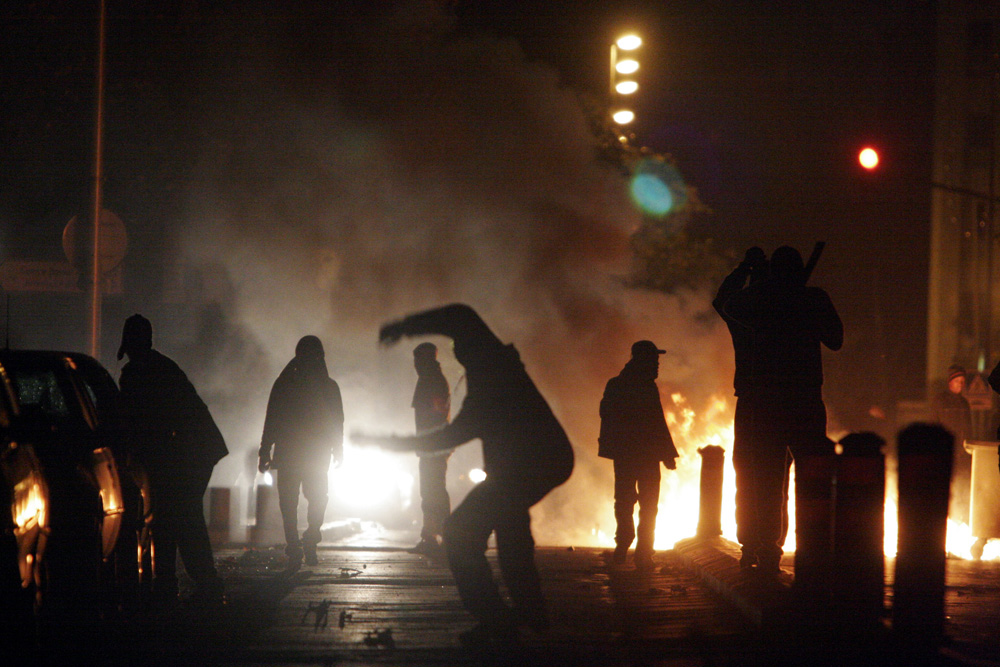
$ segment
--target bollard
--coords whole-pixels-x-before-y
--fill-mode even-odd
[[[230,488],[212,487],[209,491],[209,506],[208,529],[211,544],[214,548],[229,542],[231,492]]]
[[[255,519],[251,533],[251,544],[255,546],[264,546],[270,544],[279,543],[284,541],[276,489],[272,486],[258,484],[256,488]]]
[[[721,519],[725,451],[722,447],[714,445],[698,448],[698,452],[702,457],[702,461],[700,481],[700,496],[699,519],[697,530],[697,536],[701,538],[717,537],[722,534]]]
[[[939,425],[917,423],[906,428],[898,435],[898,539],[893,602],[893,631],[899,646],[912,653],[924,655],[936,650],[943,638],[947,519],[954,438],[952,434]]]
[[[796,541],[794,586],[799,603],[810,610],[816,611],[828,609],[831,590],[830,581],[830,569],[832,554],[833,479],[836,460],[833,454],[801,455],[795,459]]]
[[[834,491],[833,587],[836,622],[841,639],[849,641],[872,637],[880,629],[884,606],[884,543],[885,465],[883,450],[886,441],[876,434],[867,432],[848,435],[839,442],[843,449],[837,461]]]

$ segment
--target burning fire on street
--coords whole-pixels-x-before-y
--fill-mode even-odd
[[[724,538],[736,542],[735,503],[735,475],[731,456],[734,436],[733,419],[735,405],[724,397],[712,396],[703,409],[697,410],[686,397],[675,392],[671,397],[672,405],[665,409],[668,425],[680,455],[676,471],[666,471],[662,478],[655,547],[659,550],[669,549],[680,540],[694,536],[697,531],[700,496],[701,448],[712,445],[721,447],[726,451],[722,503],[722,530]],[[894,469],[887,474],[884,520],[884,554],[894,558],[898,539],[896,481]],[[973,546],[977,540],[966,523],[949,518],[946,545],[949,556],[964,559],[974,559]],[[795,469],[793,463],[789,491],[789,530],[785,545],[786,553],[795,551]],[[614,547],[614,511],[610,507],[600,525],[609,529],[594,529],[594,537],[600,546]],[[982,560],[1000,560],[1000,541],[994,540],[983,545]]]

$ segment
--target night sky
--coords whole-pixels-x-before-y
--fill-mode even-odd
[[[645,38],[634,141],[670,156],[713,213],[693,231],[739,257],[748,245],[794,245],[807,254],[818,239],[828,243],[813,282],[828,289],[846,324],[845,350],[827,357],[827,394],[834,420],[843,428],[872,428],[867,410],[924,394],[935,4],[931,2],[741,2],[483,1],[435,2],[109,2],[106,204],[126,221],[130,239],[125,296],[108,302],[111,318],[151,309],[177,256],[204,269],[205,293],[221,303],[188,326],[172,324],[174,354],[198,358],[200,344],[215,348],[203,381],[227,400],[209,372],[238,364],[241,382],[266,386],[304,326],[328,331],[343,344],[373,336],[377,322],[414,308],[459,298],[478,304],[506,337],[526,343],[529,361],[564,352],[573,371],[544,371],[554,385],[580,374],[607,379],[621,363],[602,347],[626,349],[627,335],[648,335],[674,347],[678,360],[661,375],[692,392],[700,376],[713,392],[732,369],[705,370],[723,342],[705,305],[718,285],[706,285],[698,298],[680,295],[659,313],[640,312],[591,282],[598,271],[620,272],[627,232],[640,222],[613,175],[594,166],[580,100],[599,100],[607,88],[607,49],[619,29],[632,27]],[[93,20],[86,3],[4,2],[0,137],[0,215],[4,258],[61,259],[59,235],[66,220],[86,208],[91,147]],[[857,167],[857,150],[869,143],[879,147],[883,165],[872,175]],[[265,324],[274,316],[303,324],[275,335]],[[110,323],[104,349],[115,349],[118,323]],[[46,336],[23,334],[24,345],[46,344]],[[590,350],[610,358],[580,361]],[[552,330],[575,340],[571,350]]]

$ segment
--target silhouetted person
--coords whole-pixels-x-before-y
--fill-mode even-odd
[[[170,359],[152,348],[152,326],[146,318],[137,314],[128,318],[124,325],[118,359],[128,354],[129,360],[122,369],[119,382],[125,423],[134,455],[148,479],[152,509],[151,535],[154,555],[153,588],[154,600],[169,603],[177,599],[176,555],[178,550],[196,587],[190,602],[210,604],[222,602],[223,584],[216,571],[203,509],[203,498],[215,464],[228,453],[224,440],[208,409],[183,371]]]
[[[826,413],[822,395],[822,366],[821,345],[837,351],[843,344],[843,325],[828,295],[823,289],[805,285],[806,275],[802,257],[796,249],[784,245],[772,254],[769,277],[731,296],[724,306],[725,313],[751,330],[751,355],[749,380],[746,395],[751,413],[749,435],[752,445],[752,469],[756,479],[754,502],[759,533],[758,568],[764,574],[777,573],[782,553],[783,519],[787,511],[785,484],[788,451],[795,458],[833,453],[833,444],[826,436]]]
[[[969,511],[972,457],[964,447],[965,441],[971,438],[972,425],[970,404],[963,394],[967,378],[965,369],[958,365],[951,365],[948,370],[947,388],[935,395],[932,405],[934,422],[941,424],[954,436],[953,460],[949,517],[969,524]]]
[[[753,465],[753,444],[750,432],[752,423],[750,389],[752,369],[752,329],[740,323],[727,314],[724,308],[729,299],[750,284],[756,284],[767,277],[768,267],[765,253],[758,246],[748,249],[743,260],[722,282],[712,305],[726,323],[731,335],[734,351],[735,368],[734,377],[734,393],[737,398],[734,422],[733,462],[736,488],[735,501],[736,507],[737,539],[741,545],[742,554],[740,565],[745,569],[756,567],[761,542],[755,498],[758,478]],[[791,462],[790,454],[786,459],[786,471],[783,484],[783,504],[782,527],[779,543],[783,544],[788,528],[787,508],[788,468]]]
[[[619,374],[608,381],[600,406],[601,425],[598,456],[613,460],[615,482],[614,487],[614,507],[616,522],[614,564],[623,565],[632,542],[636,541],[634,561],[638,568],[647,569],[653,566],[654,539],[660,487],[660,462],[670,469],[675,469],[678,454],[667,426],[656,381],[659,368],[659,355],[666,352],[647,339],[632,344],[630,359]],[[638,536],[633,517],[636,501],[639,505]]]
[[[403,336],[438,334],[453,338],[455,358],[466,368],[468,392],[461,410],[451,423],[436,430],[413,436],[357,436],[355,441],[365,441],[398,451],[448,450],[478,437],[482,442],[486,480],[474,487],[446,521],[444,533],[447,556],[464,606],[479,621],[477,627],[461,636],[467,645],[501,647],[516,640],[516,627],[522,625],[541,631],[549,626],[534,557],[534,543],[531,534],[529,508],[569,477],[573,467],[573,449],[563,429],[527,373],[514,346],[503,344],[469,305],[454,304],[418,313],[382,327],[379,336],[383,344],[393,344]],[[489,535],[495,532],[500,570],[515,608],[509,609],[501,596],[485,554]]]
[[[323,346],[318,337],[309,335],[299,339],[295,349],[295,355],[278,376],[270,392],[258,457],[258,468],[261,472],[274,469],[285,538],[289,571],[298,570],[304,558],[307,565],[318,565],[317,546],[322,539],[321,530],[328,501],[328,478],[331,460],[339,464],[343,455],[343,431],[344,413],[339,385],[328,375]],[[299,538],[297,516],[300,489],[307,502],[307,528]]]
[[[419,483],[423,521],[420,541],[410,552],[431,556],[443,555],[443,535],[444,523],[450,513],[450,500],[446,486],[447,463],[452,450],[419,453]],[[437,346],[425,341],[414,348],[414,364],[418,377],[411,404],[414,410],[416,430],[418,434],[440,427],[448,423],[450,412],[450,389],[437,358]]]

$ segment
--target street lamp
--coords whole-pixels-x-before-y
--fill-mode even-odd
[[[610,46],[610,76],[609,81],[612,106],[612,119],[618,125],[625,125],[632,122],[635,117],[634,112],[625,106],[623,96],[634,94],[638,89],[638,84],[632,76],[638,72],[640,66],[633,54],[642,44],[641,38],[634,34],[628,34],[621,37]]]

